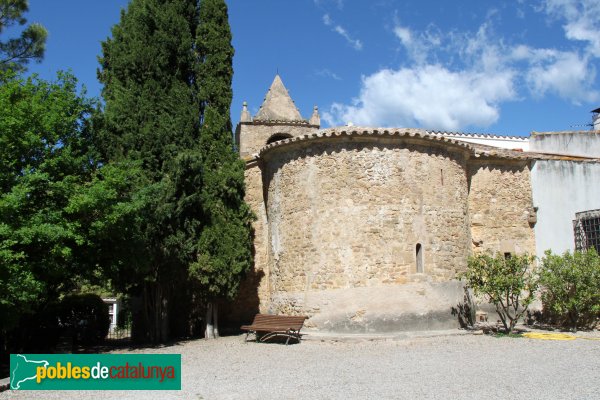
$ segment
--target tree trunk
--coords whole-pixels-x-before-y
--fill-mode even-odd
[[[207,304],[206,319],[205,338],[208,339],[213,339],[214,337],[213,320],[212,303]]]
[[[205,338],[208,339],[214,339],[219,337],[218,324],[218,306],[216,303],[210,302],[207,307],[206,317],[206,321]]]
[[[213,333],[215,338],[219,338],[220,334],[219,336],[218,317],[218,303],[215,303],[213,307],[213,319],[214,317]]]
[[[145,338],[153,343],[162,343],[168,340],[168,301],[163,290],[163,285],[159,282],[153,282],[144,284],[143,302],[145,333]]]

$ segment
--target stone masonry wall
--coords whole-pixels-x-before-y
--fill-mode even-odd
[[[467,216],[467,174],[462,152],[452,153],[448,148],[436,147],[422,141],[375,138],[362,141],[351,138],[335,138],[335,140],[312,140],[275,147],[263,155],[265,162],[264,184],[268,186],[269,264],[273,312],[301,312],[311,314],[320,309],[295,308],[293,304],[301,293],[305,294],[304,302],[310,302],[306,295],[329,290],[365,287],[401,286],[413,282],[447,282],[465,266],[470,247],[470,235]],[[419,242],[423,248],[424,274],[416,273],[416,246]]]
[[[257,153],[260,149],[266,145],[268,140],[274,135],[279,134],[289,135],[291,137],[298,137],[318,132],[318,126],[288,123],[240,123],[236,130],[236,142],[242,157],[248,156]]]
[[[263,195],[262,173],[260,163],[253,159],[247,161],[245,173],[245,201],[251,208],[257,219],[252,224],[254,238],[253,243],[254,262],[253,267],[242,281],[238,295],[233,302],[225,303],[221,314],[225,316],[225,325],[230,325],[234,328],[238,328],[241,323],[249,323],[257,312],[266,313],[270,302],[269,279],[269,270],[267,266],[267,242],[268,238],[266,210]]]
[[[529,222],[530,213],[533,204],[530,177],[530,169],[526,161],[498,161],[473,161],[469,168],[470,180],[469,203],[471,226],[471,232],[474,252],[488,251],[506,253],[526,253],[535,254],[535,239],[533,227]]]

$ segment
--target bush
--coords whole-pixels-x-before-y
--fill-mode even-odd
[[[25,313],[19,316],[18,322],[15,327],[7,331],[4,339],[7,353],[16,353],[20,352],[31,353],[50,353],[58,343],[60,335],[58,308],[56,303],[50,302],[41,304],[30,313]]]
[[[71,330],[74,340],[87,345],[96,344],[102,340],[107,336],[110,324],[110,320],[107,306],[99,296],[94,294],[79,294],[66,296],[61,302],[59,314],[61,323],[63,327]]]
[[[472,288],[476,296],[483,296],[490,303],[494,305],[507,333],[511,332],[518,321],[525,313],[528,307],[535,299],[535,295],[538,285],[538,279],[533,267],[535,257],[526,254],[506,257],[499,253],[495,255],[485,254],[474,255],[469,258],[467,271],[459,277],[465,280],[468,287]]]
[[[562,256],[552,254],[550,250],[546,251],[542,263],[541,273],[542,297],[545,318],[554,323],[569,327],[574,330],[581,328],[593,328],[597,322],[600,312],[600,257],[593,248],[584,252],[565,252]]]

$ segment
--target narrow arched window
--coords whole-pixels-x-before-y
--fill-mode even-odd
[[[416,248],[416,272],[419,273],[423,273],[424,271],[423,258],[423,254],[422,245],[419,243],[417,243]]]

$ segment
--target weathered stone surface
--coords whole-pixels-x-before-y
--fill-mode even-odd
[[[473,161],[469,168],[470,179],[469,206],[473,244],[473,252],[487,251],[516,254],[521,253],[535,254],[535,240],[534,231],[529,222],[530,211],[533,205],[530,178],[530,169],[527,162],[510,162],[498,160],[494,161]]]
[[[467,185],[463,159],[442,149],[427,148],[421,145],[407,145],[400,143],[358,143],[342,140],[332,140],[326,143],[282,147],[268,154],[265,181],[268,192],[267,211],[269,223],[271,286],[273,292],[329,289],[404,283],[412,280],[416,272],[416,246],[419,242],[423,247],[425,272],[435,280],[447,280],[463,265],[470,246],[467,218]]]
[[[260,123],[240,123],[236,130],[236,138],[237,146],[242,157],[251,155],[256,153],[267,144],[268,141],[278,137],[285,138],[299,137],[307,135],[312,135],[318,131],[318,126],[306,124],[280,123]]]
[[[264,101],[255,117],[256,120],[267,121],[304,121],[299,111],[292,100],[279,75],[276,75],[267,93]]]
[[[247,322],[251,321],[254,315],[259,312],[264,313],[268,312],[268,307],[270,303],[269,276],[267,246],[268,235],[267,228],[267,219],[265,205],[263,198],[262,174],[260,165],[257,160],[251,160],[246,163],[245,182],[246,186],[245,201],[251,208],[257,219],[252,223],[253,233],[253,243],[254,267],[242,282],[239,292],[235,300],[224,307],[226,319],[225,324],[242,321]]]
[[[356,306],[369,311],[371,326],[379,326],[384,315],[368,300],[385,287],[396,287],[396,295],[403,294],[407,283],[433,285],[450,280],[465,266],[471,243],[467,215],[467,178],[464,154],[438,146],[426,146],[422,141],[390,140],[377,138],[367,141],[336,138],[321,143],[305,142],[288,144],[263,155],[265,166],[263,180],[267,196],[269,286],[272,295],[270,312],[319,315],[329,321],[335,316],[337,322],[324,325],[315,317],[309,322],[322,329],[336,329],[346,326],[334,300],[329,307],[306,308],[297,304],[298,293],[303,293],[306,298],[319,298],[318,293],[332,293],[361,288],[364,302]],[[406,297],[403,308],[391,312],[404,315],[394,320],[406,322],[417,315],[442,313],[450,315],[450,303],[432,303],[430,297]],[[421,244],[424,256],[424,274],[416,271],[416,244]],[[430,305],[426,312],[419,307],[425,303]]]
[[[458,281],[438,282],[422,281],[424,282],[412,282],[400,285],[389,285],[312,291],[275,293],[270,312],[286,314],[303,314],[311,317],[305,324],[307,329],[341,332],[367,333],[456,328],[458,324],[456,317],[452,315],[451,307],[462,301],[463,292],[462,285]]]

